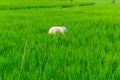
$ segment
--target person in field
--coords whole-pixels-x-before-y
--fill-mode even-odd
[[[50,28],[48,33],[51,34],[57,34],[55,33],[65,34],[66,32],[66,27],[62,26],[54,26]]]

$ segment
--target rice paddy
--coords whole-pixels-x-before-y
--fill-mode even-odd
[[[120,78],[120,10],[119,1],[115,4],[108,3],[108,0],[102,2],[96,0],[90,1],[75,2],[63,1],[53,1],[49,2],[41,1],[25,1],[21,2],[12,0],[12,1],[6,0],[8,1],[1,1],[0,6],[0,80],[119,80]],[[58,26],[66,26],[67,30],[66,34],[62,36],[58,34],[56,35],[48,35],[48,31],[51,26]]]

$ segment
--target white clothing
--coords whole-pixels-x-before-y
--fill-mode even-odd
[[[59,33],[64,34],[65,32],[63,28],[64,27],[55,26],[50,28],[48,33],[50,34],[54,34]]]

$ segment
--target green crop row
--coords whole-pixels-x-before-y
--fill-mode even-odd
[[[97,4],[90,6],[81,6],[66,8],[61,8],[57,7],[51,8],[34,8],[30,9],[8,10],[1,10],[0,13],[0,80],[119,80],[120,78],[120,54],[119,56],[120,50],[120,10],[119,12],[120,6],[116,4],[103,5],[105,4]],[[48,31],[51,26],[63,26],[63,25],[67,27],[67,31],[65,35],[48,35]]]

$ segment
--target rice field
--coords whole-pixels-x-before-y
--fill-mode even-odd
[[[0,80],[119,80],[120,78],[120,10],[119,1],[115,4],[111,4],[108,0],[103,1],[103,5],[100,1],[95,0],[78,2],[60,1],[56,1],[48,2],[36,0],[33,2],[32,0],[28,1],[26,0],[22,2],[13,0],[1,0],[0,7]],[[48,35],[48,31],[51,26],[66,26],[68,32],[64,35]]]

